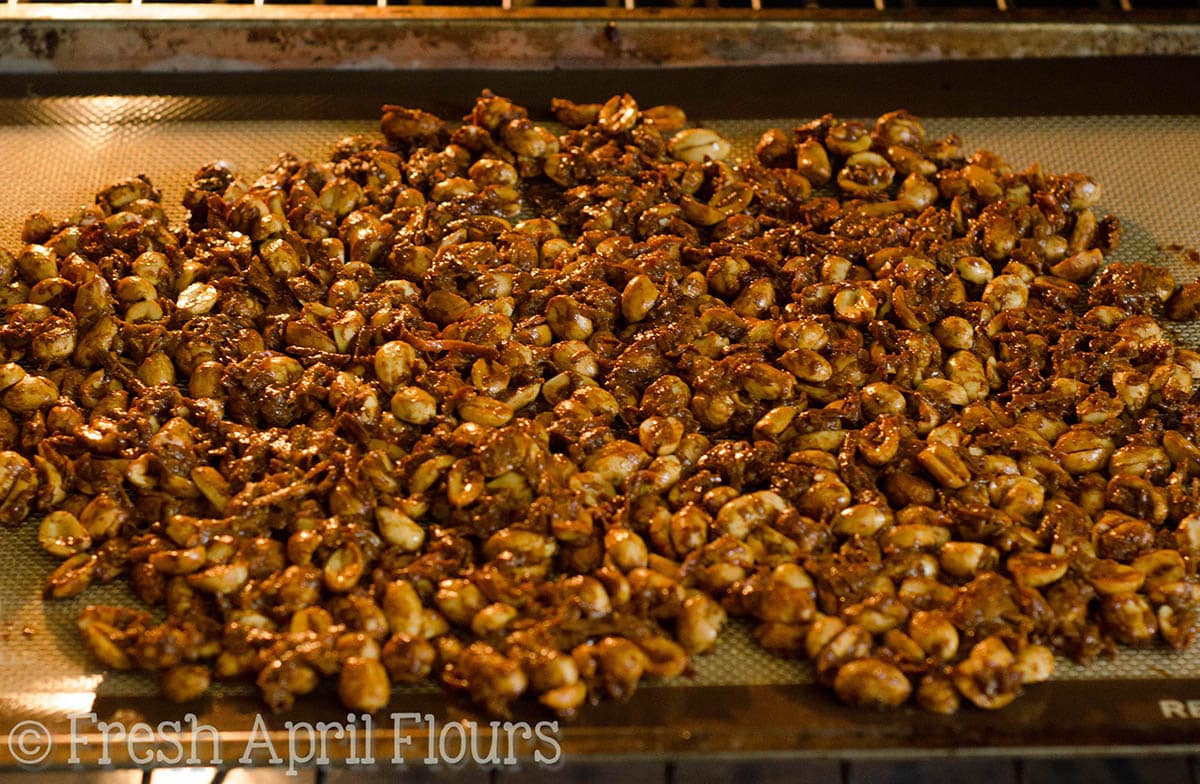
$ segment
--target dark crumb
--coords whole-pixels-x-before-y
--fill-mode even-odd
[[[1200,265],[1200,252],[1196,249],[1187,247],[1179,243],[1170,243],[1164,246],[1159,246],[1159,250],[1166,250],[1179,255],[1186,261],[1192,264]]]

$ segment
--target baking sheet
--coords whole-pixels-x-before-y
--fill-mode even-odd
[[[176,221],[184,215],[178,201],[192,172],[204,163],[223,158],[250,180],[280,152],[324,158],[334,141],[350,133],[377,133],[375,120],[244,120],[203,98],[103,97],[13,102],[0,118],[0,245],[17,250],[21,221],[36,208],[58,219],[75,206],[91,202],[95,191],[116,179],[146,173],[163,192],[168,214]],[[1080,171],[1095,176],[1105,189],[1099,213],[1113,212],[1122,219],[1122,246],[1112,259],[1160,261],[1170,267],[1181,283],[1197,278],[1200,267],[1166,246],[1200,247],[1200,116],[1148,116],[980,117],[926,118],[929,134],[959,133],[969,151],[982,147],[999,153],[1018,169],[1037,161],[1049,172]],[[53,711],[87,710],[98,701],[112,705],[152,701],[158,689],[148,675],[105,672],[87,658],[74,627],[74,617],[84,604],[135,602],[122,585],[99,587],[67,602],[44,603],[40,597],[41,583],[56,561],[37,547],[33,523],[0,537],[0,704]],[[711,655],[696,659],[693,676],[646,689],[646,693],[736,693],[735,689],[808,687],[812,678],[807,664],[768,656],[753,643],[746,626],[734,623]],[[1060,660],[1056,682],[1185,683],[1200,676],[1200,646],[1185,652],[1157,648],[1122,651],[1118,657],[1083,668]],[[735,141],[736,155],[748,155],[760,131],[773,125],[789,128],[808,118],[714,122],[708,123]],[[243,684],[218,684],[212,696],[254,705],[254,687]],[[441,699],[436,686],[401,691],[398,699]],[[1200,325],[1185,325],[1178,330],[1187,342],[1200,343]],[[1200,679],[1193,694],[1200,697]]]

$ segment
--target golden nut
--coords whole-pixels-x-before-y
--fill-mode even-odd
[[[672,137],[668,145],[671,155],[677,160],[692,163],[700,163],[707,159],[717,161],[723,160],[730,152],[731,146],[728,141],[712,130],[699,128],[681,130]]]

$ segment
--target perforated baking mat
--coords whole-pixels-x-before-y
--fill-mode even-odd
[[[334,141],[346,135],[378,133],[375,120],[239,121],[237,109],[206,99],[92,97],[85,99],[0,102],[0,245],[15,250],[22,221],[29,212],[41,209],[57,219],[76,206],[92,202],[94,191],[119,178],[145,173],[164,191],[164,201],[173,220],[183,217],[179,199],[191,173],[207,161],[226,160],[250,180],[279,153],[287,151],[308,157],[326,157]],[[1118,214],[1124,232],[1116,259],[1156,261],[1167,265],[1181,283],[1197,278],[1200,268],[1178,248],[1200,247],[1200,116],[926,118],[930,134],[959,133],[968,149],[991,149],[1019,168],[1038,161],[1050,172],[1079,171],[1095,176],[1105,189],[1100,211]],[[122,586],[96,587],[73,601],[43,603],[39,588],[54,562],[35,543],[35,526],[27,523],[22,529],[0,533],[0,698],[58,694],[60,702],[84,705],[92,698],[149,697],[157,692],[152,680],[142,675],[104,672],[85,655],[72,621],[83,604],[134,602]],[[808,666],[767,655],[753,643],[746,627],[735,623],[724,635],[714,654],[697,659],[694,674],[662,688],[769,686],[810,683]],[[1123,650],[1115,659],[1081,667],[1060,660],[1056,680],[1137,681],[1200,678],[1200,648],[1186,653],[1161,649]],[[708,123],[735,141],[737,155],[748,155],[763,128],[794,126],[806,118]],[[221,684],[215,695],[250,696],[253,687]],[[1178,329],[1185,341],[1200,342],[1200,325],[1183,325]]]

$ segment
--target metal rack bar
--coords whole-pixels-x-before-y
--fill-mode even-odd
[[[845,8],[779,7],[804,0],[737,0],[741,6],[646,7],[643,3],[663,0],[613,0],[610,5],[558,7],[527,5],[530,0],[486,0],[489,5],[413,5],[411,0],[365,0],[369,5],[297,4],[260,0],[249,3],[183,3],[143,0],[139,3],[52,3],[35,0],[0,0],[0,74],[134,72],[185,72],[201,63],[207,71],[413,68],[481,69],[721,67],[733,65],[788,65],[1047,58],[1193,56],[1200,51],[1200,8],[1164,10],[1134,6],[1128,11],[1100,8],[1028,8],[1019,0],[1003,0],[1006,5],[945,8],[905,7],[905,0],[862,0],[862,6]],[[501,42],[495,34],[499,24],[506,29]]]
[[[864,0],[861,9],[887,13],[907,13],[916,12],[947,15],[964,10],[986,11],[985,7],[971,0],[953,0],[932,5],[920,0]],[[809,11],[826,12],[845,10],[819,0],[749,0],[749,11],[754,12],[804,9]],[[1145,11],[1150,7],[1141,0],[1092,0],[1093,8],[1113,14],[1114,21],[1123,14]],[[352,0],[341,7],[372,6],[379,8],[420,7],[442,7],[438,0],[428,3],[424,0]],[[245,7],[262,8],[267,6],[284,7],[325,6],[328,0],[253,0]],[[675,8],[689,10],[733,8],[723,0],[678,0]],[[93,5],[110,7],[120,5],[131,7],[177,5],[163,0],[107,0]],[[0,7],[62,7],[60,0],[0,0]],[[992,0],[995,12],[1006,16],[1017,10],[1026,10],[1019,0]],[[647,6],[639,5],[638,0],[605,0],[604,7],[633,12]],[[509,11],[519,8],[539,7],[539,0],[498,0],[500,10]],[[456,2],[455,6],[466,8],[495,8],[497,0],[470,0],[466,2]],[[576,4],[557,4],[556,8],[565,11],[575,8],[594,8],[596,4],[581,0],[575,0]],[[1040,11],[1066,10],[1078,7],[1072,3],[1038,5]],[[188,0],[192,5],[226,5],[230,0]],[[1200,7],[1200,0],[1195,0],[1188,5]],[[1172,13],[1166,9],[1155,7],[1161,13]]]

